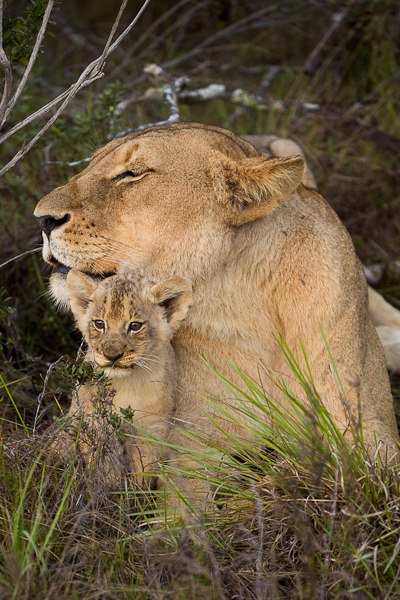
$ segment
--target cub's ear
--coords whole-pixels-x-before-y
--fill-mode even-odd
[[[229,214],[228,218],[231,224],[238,226],[268,215],[277,207],[280,202],[288,198],[297,188],[301,182],[305,166],[303,158],[299,156],[294,156],[282,158],[270,158],[262,156],[251,158],[247,158],[237,162],[232,160],[225,164],[225,172],[226,182],[229,192]]]
[[[150,297],[153,302],[161,306],[165,309],[167,320],[175,331],[179,324],[186,316],[193,302],[192,286],[189,280],[182,278],[174,277],[161,282],[152,287],[150,291]]]
[[[91,296],[99,284],[94,279],[87,275],[86,275],[75,269],[71,269],[67,275],[66,286],[73,315],[77,319],[81,318],[87,309]]]

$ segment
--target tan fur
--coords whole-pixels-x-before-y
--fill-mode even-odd
[[[368,288],[369,306],[369,312],[373,323],[376,327],[379,337],[385,350],[386,362],[389,369],[395,371],[400,371],[400,312],[392,306],[378,293],[370,287]]]
[[[87,168],[66,185],[53,191],[38,203],[35,216],[63,219],[44,244],[44,259],[53,264],[61,263],[93,274],[118,270],[123,264],[144,268],[151,277],[162,278],[171,274],[191,279],[194,286],[194,305],[185,324],[178,331],[174,341],[178,369],[177,422],[190,429],[198,429],[214,440],[220,435],[204,414],[211,411],[200,392],[238,405],[208,367],[207,362],[240,386],[240,382],[226,364],[232,358],[244,371],[262,383],[267,393],[289,411],[290,403],[274,380],[282,378],[295,393],[302,393],[276,342],[281,335],[303,363],[298,342],[304,345],[319,394],[342,431],[347,431],[350,423],[358,424],[360,412],[366,441],[372,446],[376,437],[392,457],[396,452],[398,436],[382,346],[368,316],[366,283],[350,237],[332,209],[317,192],[302,186],[303,167],[300,157],[283,160],[262,156],[254,147],[224,129],[196,124],[182,124],[151,129],[113,142],[103,148]],[[64,275],[55,272],[50,280],[53,294],[60,303],[68,304]],[[111,180],[111,174],[137,170],[143,177],[137,181]],[[220,420],[231,434],[247,435],[246,429]],[[321,332],[323,331],[341,378],[339,383]]]
[[[129,462],[136,474],[154,470],[165,451],[161,442],[166,440],[170,429],[174,407],[174,393],[176,374],[174,353],[170,343],[172,335],[187,314],[191,301],[191,285],[186,279],[174,278],[152,285],[146,278],[133,274],[117,275],[102,281],[96,280],[73,269],[68,273],[66,285],[72,311],[78,326],[88,346],[86,359],[108,375],[113,393],[113,410],[119,414],[121,409],[131,408],[134,413],[132,421],[134,428],[125,422],[123,430],[128,436],[128,448]],[[96,383],[87,383],[80,387],[68,414],[74,419],[82,413],[91,415],[99,389]],[[139,331],[130,331],[130,323],[142,325]],[[153,443],[147,439],[153,437],[158,441]],[[98,323],[103,324],[104,329],[98,329]]]
[[[400,372],[400,311],[396,309],[383,299],[384,298],[372,288],[368,285],[369,308],[369,312],[372,322],[375,326],[379,337],[385,351],[386,363],[389,370]],[[277,138],[276,136],[254,135],[249,135],[244,138],[254,145],[262,153],[279,157],[286,157],[290,155],[297,154],[305,158],[302,148],[295,142],[289,139]],[[309,166],[306,161],[306,167],[302,179],[304,185],[313,189],[317,189],[315,178]]]

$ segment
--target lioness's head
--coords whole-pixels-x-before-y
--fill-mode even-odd
[[[113,274],[125,263],[131,268],[142,268],[159,278],[172,274],[186,277],[195,282],[223,263],[228,254],[237,229],[250,222],[268,215],[299,186],[304,168],[303,158],[297,156],[286,158],[268,158],[230,132],[216,127],[184,123],[175,125],[151,128],[111,142],[96,153],[88,167],[65,185],[56,189],[38,203],[35,212],[43,231],[43,256],[54,268],[51,283],[52,292],[59,303],[68,305],[68,296],[65,292],[66,274],[71,267],[93,275]]]
[[[66,286],[71,308],[77,324],[83,334],[93,361],[110,376],[123,375],[130,369],[137,367],[151,371],[162,359],[162,352],[181,322],[186,316],[192,301],[191,283],[183,278],[171,278],[154,285],[146,278],[133,274],[116,275],[103,280],[97,280],[72,268],[67,275]]]

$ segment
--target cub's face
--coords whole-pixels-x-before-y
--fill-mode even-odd
[[[128,370],[138,367],[152,373],[163,360],[163,351],[180,323],[184,319],[191,304],[191,285],[187,280],[176,278],[170,279],[157,285],[150,284],[146,278],[131,275],[113,276],[99,282],[72,269],[67,276],[67,289],[72,310],[79,328],[84,336],[94,363],[111,376],[126,375]]]
[[[151,129],[112,142],[99,151],[85,170],[41,200],[35,210],[43,231],[43,258],[55,268],[51,278],[51,287],[54,297],[60,304],[69,305],[65,279],[69,269],[74,268],[92,275],[114,274],[123,266],[133,269],[141,268],[157,279],[172,275],[186,277],[195,283],[223,265],[232,246],[236,229],[244,224],[267,215],[300,184],[304,164],[300,157],[267,160],[251,146],[224,129],[184,123],[178,125]]]

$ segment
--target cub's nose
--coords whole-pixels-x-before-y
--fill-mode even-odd
[[[62,218],[56,218],[50,215],[42,216],[37,218],[39,222],[42,230],[47,236],[49,238],[52,231],[57,228],[61,226],[69,221],[71,217],[69,214],[65,214]]]
[[[103,350],[103,354],[106,359],[114,363],[115,362],[120,358],[123,356],[123,352],[119,349],[113,348],[107,348]]]

